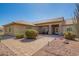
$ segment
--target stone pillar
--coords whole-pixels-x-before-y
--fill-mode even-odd
[[[62,35],[63,31],[63,28],[61,22],[59,25],[59,35]]]
[[[50,24],[48,28],[49,28],[48,34],[50,34],[51,36],[52,32],[52,26]]]

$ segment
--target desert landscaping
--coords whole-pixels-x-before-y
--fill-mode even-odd
[[[18,40],[11,38],[6,39],[8,40],[2,40],[0,44],[0,49],[1,47],[0,51],[0,55],[3,56],[28,56],[28,55],[32,56],[30,55],[35,56],[78,56],[79,54],[79,45],[78,47],[79,43],[78,41],[68,40],[69,43],[67,44],[66,45],[65,40],[62,36],[48,35],[40,35],[37,40],[31,41],[32,40],[27,41],[29,40],[21,41],[24,39],[20,39]],[[44,42],[46,43],[41,43]]]

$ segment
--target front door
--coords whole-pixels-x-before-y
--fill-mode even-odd
[[[59,30],[58,27],[52,27],[52,34],[56,35],[59,34]]]

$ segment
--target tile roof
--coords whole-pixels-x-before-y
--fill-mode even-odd
[[[2,26],[6,26],[14,23],[21,24],[27,25],[36,26],[34,24],[29,22],[23,21],[14,21],[16,22],[12,22],[8,24]]]
[[[33,23],[24,21],[17,21],[13,23],[17,23],[22,24],[31,25],[35,25]]]
[[[60,18],[56,18],[50,19],[42,20],[34,22],[22,21],[24,20],[12,22],[2,26],[6,26],[14,23],[27,25],[36,26],[35,24],[37,24],[49,22],[55,22],[60,21],[65,21],[65,22],[64,26],[65,25],[73,24],[73,18],[72,18],[65,20],[64,19],[64,17],[58,17]]]
[[[35,24],[43,23],[50,22],[62,21],[64,20],[64,17],[59,17],[61,18],[56,18],[43,20],[37,21],[33,23]]]

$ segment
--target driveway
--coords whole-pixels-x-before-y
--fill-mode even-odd
[[[17,55],[20,56],[30,56],[37,52],[39,50],[43,47],[49,43],[47,42],[50,42],[55,39],[55,37],[48,35],[39,35],[37,40],[25,39],[18,39],[10,38],[9,40],[9,38],[6,40],[2,40],[3,45],[4,44]]]

